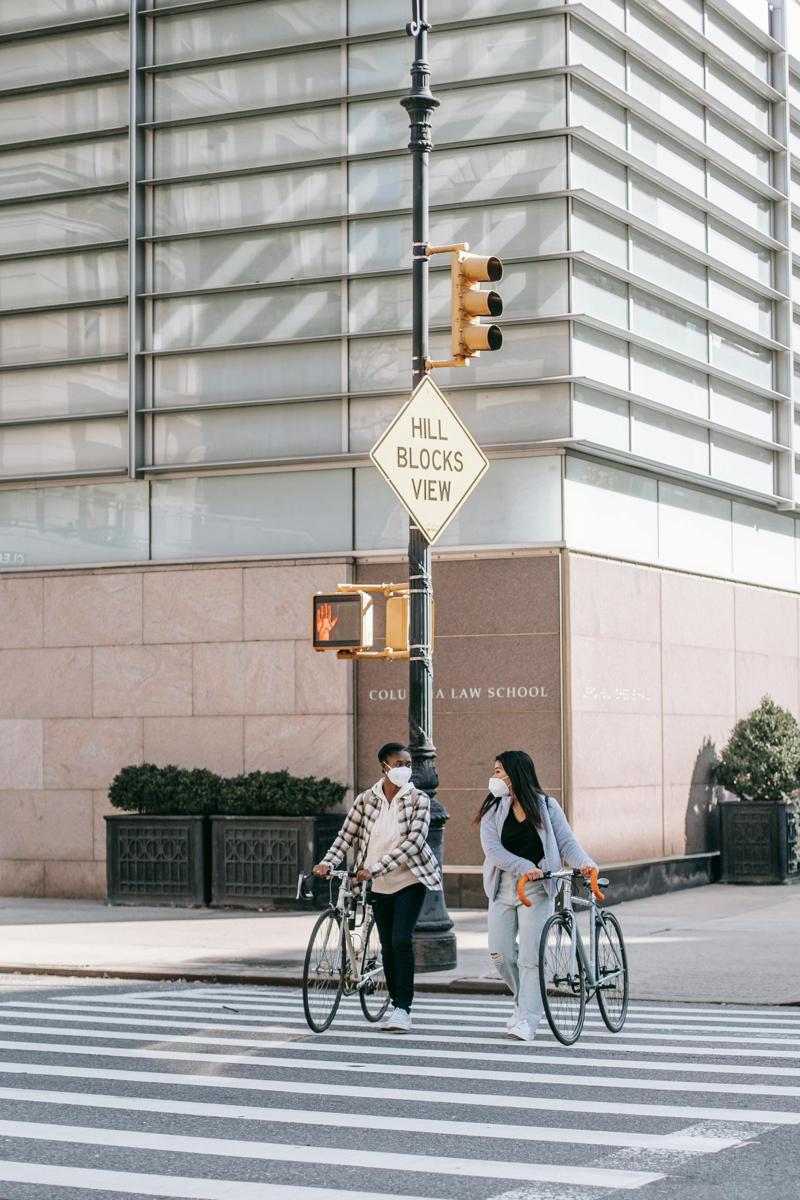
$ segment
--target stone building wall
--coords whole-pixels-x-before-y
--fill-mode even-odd
[[[281,563],[94,570],[7,577],[0,580],[0,895],[99,897],[105,896],[105,821],[108,783],[122,766],[143,761],[207,767],[223,774],[285,767],[294,773],[326,775],[350,784],[352,777],[352,668],[329,655],[313,654],[309,645],[311,594],[350,578],[349,563]]]
[[[715,848],[715,799],[710,782],[710,766],[736,721],[755,708],[766,692],[796,715],[800,712],[800,664],[798,659],[800,599],[796,594],[580,555],[568,556],[570,629],[568,678],[570,682],[569,761],[571,765],[570,794],[573,816],[594,856],[606,863],[687,854]]]
[[[451,816],[445,831],[445,865],[452,870],[482,863],[482,853],[474,817],[484,797],[497,752],[523,747],[533,755],[543,788],[559,799],[562,793],[561,591],[559,550],[514,555],[454,557],[434,562],[435,626],[434,681],[434,738],[440,782],[439,797]],[[376,749],[387,740],[407,737],[407,663],[359,662],[357,676],[357,745],[358,787],[368,787],[377,777]],[[358,565],[358,580],[372,583],[402,576],[402,564]]]

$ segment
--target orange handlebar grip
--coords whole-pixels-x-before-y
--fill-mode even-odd
[[[519,898],[523,905],[530,908],[532,905],[531,901],[525,896],[525,886],[528,881],[523,877],[521,877],[518,882],[517,890]]]
[[[605,895],[598,889],[598,869],[594,868],[590,870],[590,887],[596,899],[601,902],[605,899]]]

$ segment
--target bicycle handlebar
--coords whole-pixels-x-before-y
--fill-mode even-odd
[[[357,874],[342,870],[329,870],[325,876],[316,876],[312,873],[307,875],[302,872],[299,874],[296,895],[297,900],[313,898],[313,891],[305,889],[318,878],[330,884],[335,879],[348,879],[352,882],[357,882]],[[363,900],[365,901],[371,887],[371,880],[365,880],[361,882]]]
[[[519,899],[524,906],[531,907],[531,902],[525,894],[525,885],[529,882],[536,882],[540,878],[544,880],[556,878],[569,878],[573,880],[582,874],[577,870],[565,870],[545,872],[534,880],[528,880],[523,875],[518,882],[517,888]],[[601,902],[605,899],[605,894],[598,888],[598,868],[591,868],[588,884],[595,898]]]

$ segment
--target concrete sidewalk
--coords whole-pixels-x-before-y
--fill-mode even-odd
[[[239,982],[299,983],[307,938],[317,913],[256,913],[232,911],[113,907],[94,902],[2,898],[0,902],[0,972],[107,975],[145,979],[182,978]],[[713,885],[620,904],[614,910],[623,926],[629,957],[632,996],[637,999],[749,1004],[800,1004],[800,887],[731,887]],[[418,975],[420,990],[493,991],[501,986],[488,961],[485,911],[459,910],[453,912],[458,944],[457,970]]]

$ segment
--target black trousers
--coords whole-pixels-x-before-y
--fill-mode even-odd
[[[372,906],[381,945],[383,962],[387,986],[392,1003],[397,1007],[410,1011],[414,992],[414,953],[412,935],[425,899],[426,889],[423,883],[414,883],[392,894],[372,893]]]

